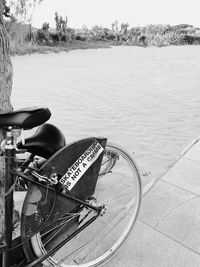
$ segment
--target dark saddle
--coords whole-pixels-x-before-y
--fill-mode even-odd
[[[50,110],[47,108],[27,108],[29,109],[24,109],[13,111],[8,113],[0,114],[0,128],[12,126],[13,127],[15,127],[23,129],[32,129],[32,128],[40,125],[47,121],[50,118],[51,114]]]
[[[25,144],[22,144],[22,142],[18,143],[17,147],[20,149],[25,149],[29,152],[34,155],[40,156],[47,159],[53,155],[56,151],[65,146],[66,142],[65,143],[65,138],[61,131],[58,128],[51,124],[42,124],[37,130],[34,135],[29,138],[25,139]]]

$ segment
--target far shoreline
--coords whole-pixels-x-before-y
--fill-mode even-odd
[[[28,44],[27,44],[23,46],[13,47],[10,50],[11,57],[18,56],[37,54],[49,54],[54,53],[67,52],[75,50],[94,49],[101,49],[101,48],[105,49],[119,46],[138,47],[144,48],[153,47],[160,48],[169,47],[167,46],[149,46],[132,44],[125,42],[104,41],[98,40],[86,40],[82,41],[78,40],[71,40],[67,42],[62,42],[48,45]],[[179,44],[181,45],[172,45],[175,46],[192,46],[188,44],[183,45]]]
[[[200,28],[195,28],[193,25],[183,24],[173,26],[167,25],[148,25],[144,27],[133,27],[128,30],[128,24],[122,24],[120,30],[118,27],[110,29],[97,26],[91,29],[75,29],[67,28],[64,30],[58,30],[50,28],[48,23],[44,23],[42,29],[34,29],[31,25],[9,21],[7,21],[7,30],[10,37],[10,48],[11,56],[32,54],[36,53],[43,54],[65,52],[80,49],[87,49],[110,48],[116,46],[124,46],[155,47],[177,46],[194,45],[200,45]]]
[[[37,54],[46,54],[53,53],[68,52],[73,50],[84,49],[91,49],[108,48],[112,48],[112,46],[116,46],[116,43],[112,42],[98,41],[89,41],[71,40],[73,41],[63,42],[59,44],[45,45],[41,45],[31,44],[24,46],[11,48],[11,56],[17,56]],[[129,46],[128,43],[127,46]],[[123,44],[118,44],[121,45]]]

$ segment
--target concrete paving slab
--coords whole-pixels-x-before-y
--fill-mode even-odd
[[[198,139],[195,144],[188,150],[184,156],[186,158],[196,161],[200,163],[200,142]]]
[[[188,266],[196,267],[200,267],[200,259],[199,255],[188,249],[184,247],[180,244],[171,239],[152,228],[138,221],[128,240],[124,245],[112,259],[102,266],[109,267],[148,267],[190,267]]]
[[[199,196],[182,203],[174,208],[164,217],[160,220],[158,225],[156,225],[156,229],[157,229],[163,233],[191,249],[196,252],[200,254],[200,198]]]
[[[145,185],[143,191],[145,195],[142,202],[140,213],[138,220],[128,239],[115,256],[108,262],[102,265],[108,267],[161,267],[200,267],[200,159],[200,142],[197,140],[181,154],[179,159],[174,162],[169,170],[155,183],[155,179],[150,185]],[[20,206],[24,196],[16,194],[16,207]]]
[[[14,205],[15,209],[21,213],[21,211],[24,199],[26,195],[26,192],[15,191],[13,196],[14,200]]]
[[[163,176],[162,180],[177,186],[181,188],[192,192],[196,194],[200,195],[200,163],[196,161],[191,160],[184,157],[183,157],[175,164],[173,168],[172,168]]]
[[[113,259],[104,266],[110,267],[119,266],[132,267],[130,266],[143,267],[166,267],[170,266],[181,267],[200,266],[200,163],[199,159],[200,151],[200,144],[199,140],[194,140],[191,145],[187,147],[171,165],[170,169],[166,171],[155,184],[155,180],[149,187],[145,185],[144,191],[145,195],[142,202],[139,218],[135,227],[128,240]]]
[[[178,207],[189,201],[190,201],[196,197],[197,196],[189,192],[178,188],[174,186],[161,181],[159,181],[156,185],[142,200],[142,202],[139,216],[139,220],[153,227],[155,227],[159,225],[161,221],[165,218],[174,210]]]

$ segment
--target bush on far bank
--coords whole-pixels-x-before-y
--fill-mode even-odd
[[[128,30],[128,24],[122,24],[119,29],[116,25],[111,29],[102,27],[97,25],[89,29],[85,26],[80,29],[75,29],[68,27],[66,27],[65,31],[49,28],[48,23],[44,23],[42,29],[37,29],[29,25],[7,20],[5,22],[10,39],[11,51],[20,50],[33,50],[33,52],[37,50],[37,46],[43,47],[46,46],[65,46],[69,45],[69,42],[75,41],[83,42],[87,42],[86,48],[89,42],[107,42],[113,45],[120,45],[124,44],[129,45],[152,46],[157,46],[159,47],[173,45],[200,45],[200,29],[192,26],[193,25],[182,24],[174,26],[166,25],[148,25],[144,27],[132,27]]]

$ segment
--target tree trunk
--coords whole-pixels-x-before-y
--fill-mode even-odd
[[[0,0],[0,113],[4,113],[8,112],[12,110],[11,102],[10,101],[12,85],[13,70],[11,61],[10,54],[9,40],[3,20],[3,16],[5,4],[5,0]],[[4,239],[4,227],[5,207],[4,209],[5,203],[5,167],[5,158],[2,156],[0,156],[0,243],[5,240]],[[4,134],[1,128],[0,130],[0,143],[3,138],[4,138]]]

